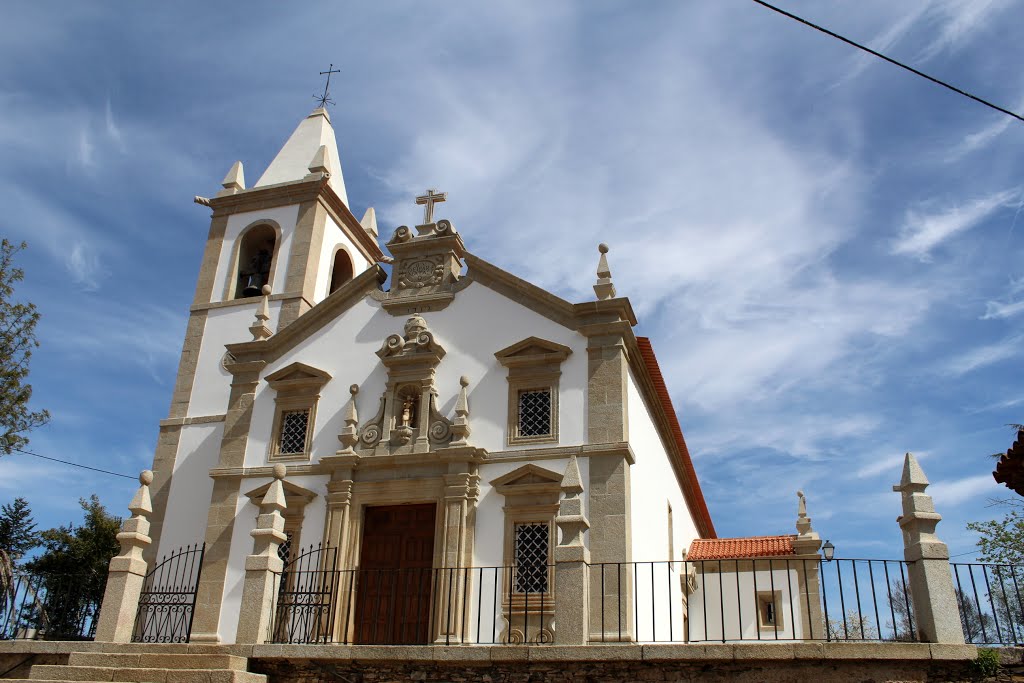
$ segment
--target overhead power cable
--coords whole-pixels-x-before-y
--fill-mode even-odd
[[[941,86],[986,106],[1024,122],[1024,116],[1007,109],[961,89],[955,86],[887,56],[879,52],[787,11],[762,0],[752,0],[756,3],[850,45]]]
[[[107,474],[130,479],[137,479],[137,477],[93,467],[55,458],[16,448],[11,449],[20,453],[72,466]]]

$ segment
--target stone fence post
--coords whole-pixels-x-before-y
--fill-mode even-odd
[[[115,536],[121,545],[121,552],[110,561],[105,592],[97,623],[95,640],[99,642],[131,642],[140,598],[148,566],[143,557],[143,551],[151,544],[149,515],[153,512],[149,487],[153,480],[153,472],[145,469],[139,476],[140,486],[129,505],[132,516],[123,523],[121,532]]]
[[[236,638],[237,644],[257,644],[267,641],[273,620],[273,602],[278,578],[282,572],[284,564],[278,553],[279,545],[286,541],[283,512],[287,506],[282,482],[286,473],[285,465],[278,463],[273,470],[274,479],[261,502],[257,526],[251,533],[254,540],[253,553],[246,558],[245,573]]]
[[[901,493],[903,515],[897,520],[903,532],[905,560],[908,564],[909,585],[918,636],[922,642],[961,644],[965,642],[949,561],[948,547],[935,535],[935,529],[941,517],[935,510],[932,497],[924,492],[929,483],[922,469],[912,454],[907,452],[900,484],[893,487],[894,491]]]
[[[561,485],[563,495],[555,521],[562,538],[554,550],[555,623],[554,638],[558,645],[585,645],[589,638],[589,571],[590,553],[583,541],[583,534],[590,526],[589,521],[583,513],[583,502],[580,495],[584,490],[576,456],[572,455],[564,474]]]

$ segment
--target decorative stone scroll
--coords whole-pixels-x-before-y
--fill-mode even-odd
[[[462,260],[466,251],[462,240],[449,220],[444,219],[416,226],[416,235],[408,226],[401,226],[396,229],[391,240],[386,245],[395,258],[390,290],[386,292],[375,292],[374,297],[380,300],[384,308],[394,315],[401,315],[419,312],[441,310],[453,300],[454,294],[466,284],[461,280]]]
[[[355,440],[348,424],[350,420],[355,424],[354,399],[346,419],[346,430],[339,437],[344,448],[355,448],[358,453],[390,454],[427,452],[448,446],[453,440],[453,423],[437,410],[437,392],[434,386],[435,369],[447,352],[437,342],[422,317],[415,315],[408,319],[404,327],[404,335],[392,334],[385,340],[377,354],[388,370],[389,377],[376,414],[359,428]],[[459,435],[464,434],[460,424]]]

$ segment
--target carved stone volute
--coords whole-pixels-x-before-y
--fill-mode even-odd
[[[386,338],[377,354],[388,371],[388,380],[376,414],[358,429],[358,438],[354,445],[357,451],[376,455],[427,452],[448,446],[453,439],[452,422],[437,410],[437,391],[434,385],[435,370],[445,355],[445,349],[436,341],[425,320],[420,315],[412,315],[405,323],[403,335],[393,334]]]
[[[425,311],[441,310],[449,304],[459,288],[465,245],[450,221],[444,219],[416,227],[416,236],[408,226],[400,226],[386,245],[395,258],[390,291],[376,293],[375,297],[380,299],[384,308],[394,315],[400,315]]]

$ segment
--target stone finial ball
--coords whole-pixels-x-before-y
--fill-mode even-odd
[[[286,473],[286,468],[284,464],[279,463],[274,465],[273,470],[273,477],[277,480],[284,480]]]
[[[350,394],[353,396],[357,395],[359,391],[359,387],[358,384],[352,384],[349,388]]]
[[[609,247],[604,243],[600,243],[598,247],[600,253],[604,254],[608,253],[609,249]]]
[[[469,378],[464,375],[460,377],[460,385],[463,387],[468,387],[470,382],[469,383]]]
[[[262,293],[264,296],[268,296],[271,294],[272,290],[270,285],[263,285],[262,290],[261,288]]]
[[[804,494],[802,490],[798,490],[796,495],[800,498],[804,497]]]
[[[139,483],[145,486],[149,486],[153,482],[154,476],[152,470],[143,470],[139,476]]]

